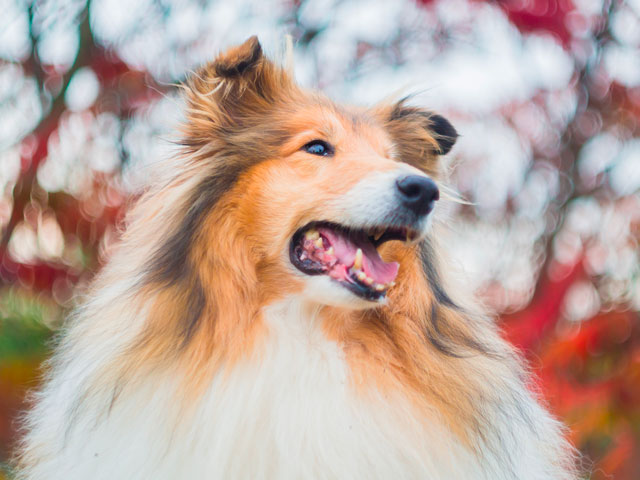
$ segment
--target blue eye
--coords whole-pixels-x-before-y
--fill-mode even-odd
[[[320,140],[314,140],[304,145],[302,149],[308,153],[319,156],[328,156],[333,155],[334,152],[332,147],[327,142]]]

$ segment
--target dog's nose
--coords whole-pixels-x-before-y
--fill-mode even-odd
[[[396,180],[396,185],[402,204],[407,208],[419,216],[423,216],[429,213],[434,208],[434,204],[439,198],[439,190],[434,181],[427,177],[416,175],[410,175]]]

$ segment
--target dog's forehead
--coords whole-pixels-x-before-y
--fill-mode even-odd
[[[355,106],[345,105],[322,99],[300,108],[289,119],[296,130],[301,131],[315,131],[327,139],[336,142],[342,142],[363,141],[383,150],[390,148],[392,143],[390,137],[383,124],[372,110]]]

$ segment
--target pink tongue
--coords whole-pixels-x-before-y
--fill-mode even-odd
[[[365,238],[348,237],[344,234],[327,228],[318,228],[319,233],[327,239],[334,248],[334,253],[340,264],[349,267],[353,265],[355,258],[357,249],[361,248],[363,252],[363,265],[362,269],[366,275],[378,283],[385,284],[391,282],[396,278],[399,266],[397,262],[388,263],[384,262],[371,242]]]

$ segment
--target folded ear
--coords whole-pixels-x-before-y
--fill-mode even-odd
[[[213,61],[196,71],[186,83],[187,115],[185,144],[196,149],[214,140],[217,135],[230,135],[237,129],[245,129],[262,120],[264,115],[268,114],[278,100],[293,90],[294,84],[285,70],[265,57],[260,44],[256,36],[252,36],[242,44],[232,48],[221,54]]]
[[[439,147],[439,154],[443,155],[449,152],[457,141],[458,133],[450,122],[445,118],[437,114],[431,114],[428,118],[430,130],[435,133],[435,137]]]
[[[447,154],[456,142],[458,135],[452,124],[442,116],[419,108],[405,105],[402,100],[385,111],[385,126],[396,146],[397,151],[401,161],[411,164],[431,174],[437,172],[437,156]]]

